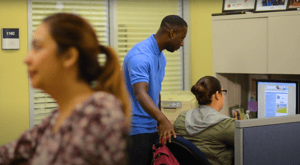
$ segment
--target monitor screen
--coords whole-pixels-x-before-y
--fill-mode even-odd
[[[294,115],[297,113],[298,103],[298,81],[294,81],[274,80],[257,80],[256,83],[257,87],[256,85],[257,103],[258,108],[257,111],[257,118],[272,117],[281,116]]]
[[[248,11],[254,10],[255,0],[223,0],[223,10],[224,12],[229,11],[236,11],[243,10],[241,11],[246,11],[250,10]]]
[[[287,8],[288,0],[257,0],[255,6],[255,11],[269,11],[286,10]]]

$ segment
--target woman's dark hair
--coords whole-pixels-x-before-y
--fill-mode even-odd
[[[214,77],[210,76],[205,76],[198,80],[198,82],[194,85],[192,86],[191,91],[196,97],[197,100],[199,105],[203,105],[210,104],[212,101],[212,95],[216,93],[217,91],[221,92],[221,85],[219,81],[219,80]]]
[[[104,91],[110,93],[119,98],[122,104],[126,118],[127,122],[129,122],[130,112],[131,107],[129,98],[127,90],[125,85],[123,76],[119,60],[115,52],[111,48],[99,45],[98,38],[93,28],[86,20],[81,17],[74,14],[62,13],[58,13],[44,19],[43,22],[48,26],[51,36],[55,41],[57,45],[57,54],[60,55],[62,54],[70,48],[74,47],[78,50],[79,54],[78,64],[79,68],[78,70],[79,72],[78,78],[90,84],[94,81],[97,81],[95,89],[97,91]],[[106,55],[106,60],[105,65],[101,66],[98,60],[98,54],[103,53]]]

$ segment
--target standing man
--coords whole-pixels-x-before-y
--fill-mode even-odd
[[[176,137],[173,125],[160,110],[160,99],[161,85],[165,75],[166,59],[162,51],[166,49],[167,51],[172,52],[176,51],[183,45],[183,41],[187,33],[187,23],[180,17],[176,15],[168,15],[162,21],[160,27],[156,34],[152,34],[149,38],[136,44],[127,54],[125,57],[123,67],[127,87],[133,103],[133,113],[131,121],[131,127],[129,139],[128,150],[129,165],[146,165],[151,163],[152,157],[152,146],[159,137],[161,143],[162,138],[166,139],[166,135],[171,143],[171,136]],[[157,123],[159,127],[157,129]]]

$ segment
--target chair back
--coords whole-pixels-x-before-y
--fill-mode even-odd
[[[203,152],[191,142],[183,137],[182,136],[178,136],[175,138],[172,137],[172,141],[171,143],[167,143],[167,146],[179,163],[181,165],[210,165],[210,164]]]

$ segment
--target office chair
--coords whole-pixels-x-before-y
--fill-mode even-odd
[[[166,146],[167,146],[179,163],[181,165],[210,165],[210,164],[203,152],[193,144],[193,143],[181,136],[177,136],[176,138],[172,137],[172,142],[170,143],[167,142]],[[157,144],[159,140],[158,138],[157,142]]]

